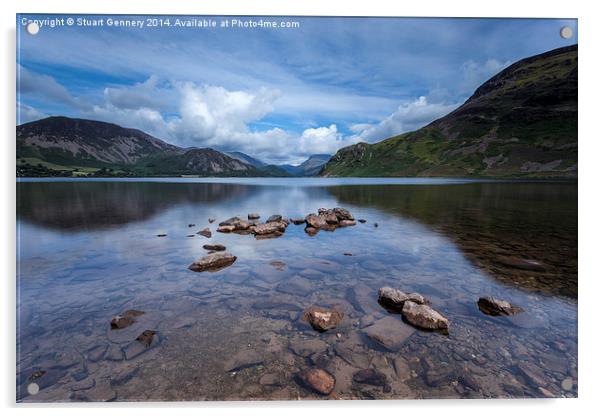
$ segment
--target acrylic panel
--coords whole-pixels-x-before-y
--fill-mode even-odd
[[[577,396],[577,21],[573,19],[537,19],[232,16],[42,15],[17,14],[16,186],[17,190],[17,398],[18,402],[390,399],[548,398]]]

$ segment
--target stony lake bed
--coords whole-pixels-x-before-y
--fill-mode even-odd
[[[23,181],[18,182],[17,400],[25,402],[96,401],[371,399],[577,397],[577,183],[547,182],[376,179],[348,180],[308,179],[151,180]],[[422,308],[428,308],[447,321],[425,329]],[[206,268],[207,255],[221,263]]]

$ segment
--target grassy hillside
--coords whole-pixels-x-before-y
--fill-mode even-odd
[[[575,45],[524,59],[510,66],[486,82],[461,106],[453,112],[421,129],[390,138],[374,144],[361,143],[341,149],[334,155],[321,172],[322,176],[457,176],[512,177],[577,177],[577,46]]]

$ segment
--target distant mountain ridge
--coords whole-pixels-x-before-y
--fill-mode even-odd
[[[360,143],[340,149],[320,171],[322,176],[406,176],[547,177],[577,177],[577,44],[523,59],[506,68],[480,86],[464,104],[449,114],[418,130],[389,138],[374,144]]]

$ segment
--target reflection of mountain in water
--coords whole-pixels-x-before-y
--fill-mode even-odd
[[[504,283],[550,294],[577,297],[577,185],[572,183],[477,183],[473,184],[442,186],[353,186],[328,188],[330,193],[338,199],[342,205],[352,204],[365,207],[373,207],[391,214],[412,218],[441,232],[454,241],[467,257],[480,268]],[[542,266],[526,264],[523,260],[534,260]]]
[[[81,182],[35,183],[17,184],[17,211],[20,218],[35,224],[57,229],[74,231],[100,229],[147,219],[174,205],[182,203],[199,203],[210,205],[224,200],[242,197],[251,192],[252,187],[232,184],[156,183],[132,182]]]

